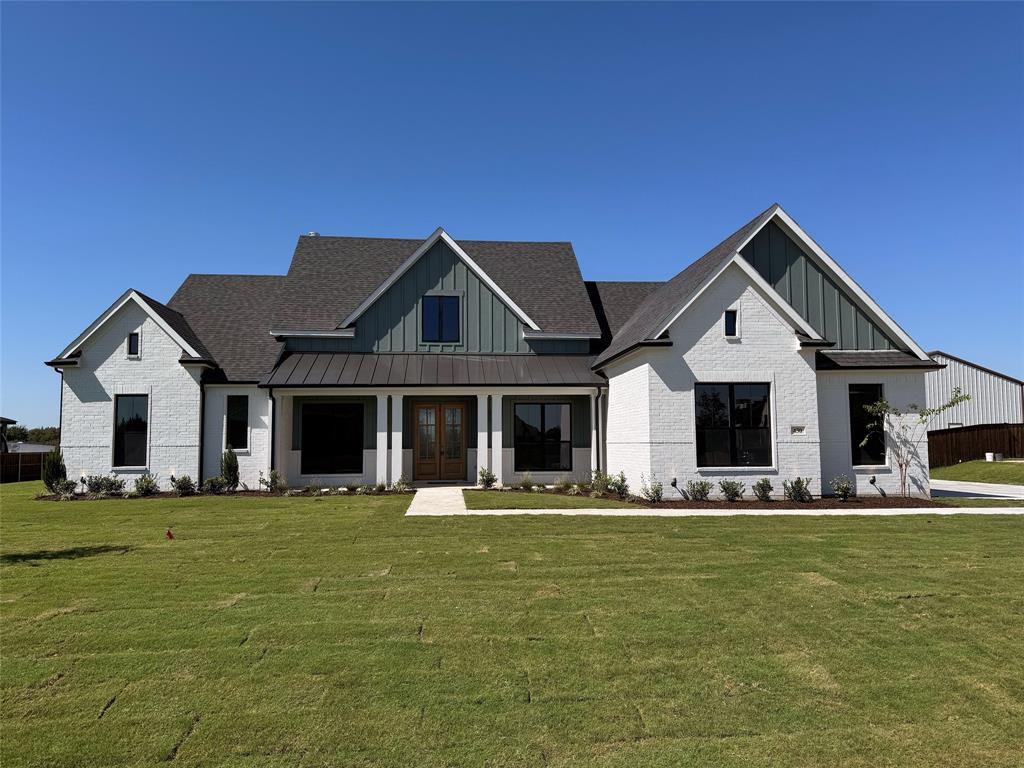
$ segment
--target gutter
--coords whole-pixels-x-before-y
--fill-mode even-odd
[[[631,345],[621,351],[602,361],[591,366],[591,370],[597,371],[614,361],[637,349],[647,347],[671,347],[674,343],[669,339],[647,339]]]
[[[198,479],[198,486],[201,488],[203,482],[205,421],[205,395],[206,397],[205,385],[200,376],[199,386],[200,390],[200,402],[199,415],[200,419],[199,430],[198,469],[197,475]]]
[[[269,387],[268,392],[270,401],[271,415],[271,434],[270,457],[270,469],[272,472],[275,468],[276,458],[276,437],[277,427],[276,423],[277,411],[273,387]]]

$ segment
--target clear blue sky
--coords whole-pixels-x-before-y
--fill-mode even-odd
[[[572,240],[587,279],[668,278],[773,200],[778,201],[927,349],[940,348],[1024,378],[1024,6],[1019,4],[565,5],[2,4],[2,413],[30,426],[57,423],[59,375],[42,366],[128,286],[166,301],[189,272],[284,273],[299,232],[424,237],[441,224],[456,238]]]

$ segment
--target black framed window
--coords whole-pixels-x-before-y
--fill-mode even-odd
[[[423,296],[422,301],[422,341],[430,343],[451,343],[460,341],[460,300],[458,296]]]
[[[514,423],[514,441],[515,471],[566,471],[572,469],[571,424],[571,408],[569,403],[515,403],[513,407]]]
[[[770,385],[760,383],[738,384],[699,384],[695,386],[697,465],[701,467],[752,466],[772,466],[772,454],[770,420]]]
[[[737,316],[738,314],[736,310],[727,310],[724,314],[724,335],[727,337],[733,337],[737,336]]]
[[[363,405],[359,403],[304,403],[301,412],[301,473],[305,475],[332,474],[361,474],[363,470],[363,436],[364,422]]]
[[[127,354],[130,356],[138,356],[140,348],[140,336],[138,332],[129,332],[127,339]]]
[[[248,403],[249,399],[247,395],[227,395],[226,418],[225,447],[237,450],[247,450],[249,433],[248,426]]]
[[[114,457],[113,464],[117,467],[143,467],[147,465],[148,403],[148,395],[115,395]]]
[[[881,465],[885,463],[884,430],[871,428],[875,418],[866,411],[864,407],[879,402],[883,397],[883,389],[881,384],[868,384],[849,384],[849,401],[852,460],[853,466],[866,466]]]

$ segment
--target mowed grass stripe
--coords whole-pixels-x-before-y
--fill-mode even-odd
[[[1024,521],[1007,517],[809,518],[404,518],[408,498],[122,500],[57,504],[32,501],[35,484],[0,487],[2,648],[0,761],[5,765],[495,765],[1020,765],[1023,722]]]

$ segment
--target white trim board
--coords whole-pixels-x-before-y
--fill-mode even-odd
[[[344,328],[351,325],[435,244],[441,239],[509,308],[517,317],[534,331],[541,331],[540,327],[488,276],[444,230],[440,227],[426,239],[389,277],[358,305],[356,309],[340,323],[339,327]]]
[[[129,301],[133,301],[190,356],[198,359],[201,355],[164,321],[134,289],[128,289],[84,331],[58,355],[57,359],[65,358],[80,347],[117,312],[126,305]]]

